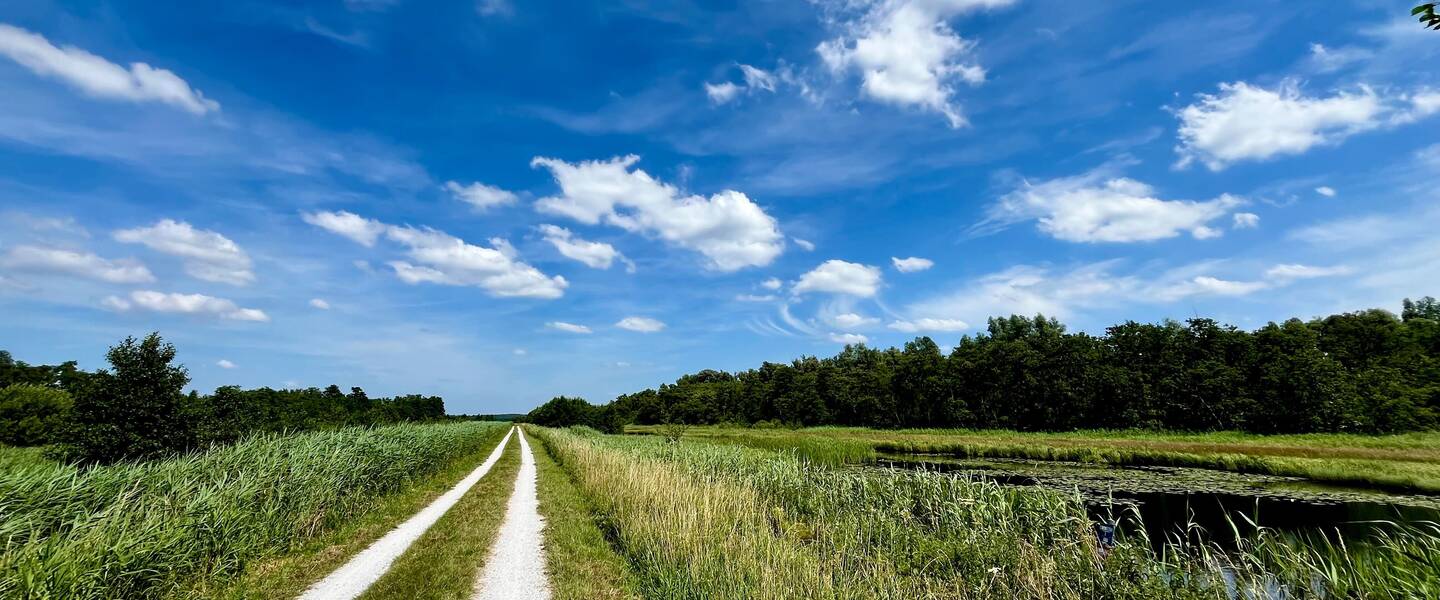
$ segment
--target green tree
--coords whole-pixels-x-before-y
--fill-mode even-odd
[[[1426,28],[1440,31],[1440,14],[1437,14],[1436,8],[1440,3],[1433,2],[1423,3],[1413,8],[1411,15],[1417,17],[1420,23]]]
[[[0,389],[0,443],[16,446],[34,446],[50,444],[59,441],[59,435],[70,414],[73,403],[69,394],[63,390],[32,384],[15,384]]]
[[[176,353],[174,346],[165,342],[158,333],[151,333],[141,341],[129,336],[106,353],[113,370],[102,370],[89,380],[75,396],[71,422],[64,437],[72,458],[85,462],[108,463],[123,459],[153,457],[182,451],[192,446],[192,431],[183,406],[183,388],[190,381],[186,369],[172,364]]]

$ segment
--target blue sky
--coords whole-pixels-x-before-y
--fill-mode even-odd
[[[22,361],[101,367],[106,346],[155,329],[176,343],[197,387],[361,385],[373,395],[414,392],[443,395],[451,412],[521,412],[559,393],[603,401],[702,368],[739,369],[807,354],[830,355],[852,340],[888,347],[923,333],[949,345],[993,315],[1043,312],[1092,333],[1118,321],[1209,316],[1250,329],[1271,320],[1374,307],[1397,309],[1401,298],[1440,294],[1440,195],[1431,183],[1439,165],[1440,36],[1411,21],[1402,3],[1245,1],[1204,3],[1105,2],[1103,7],[1037,0],[664,1],[571,2],[358,0],[304,3],[13,2],[0,7],[0,343]]]

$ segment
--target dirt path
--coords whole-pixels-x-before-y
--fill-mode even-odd
[[[551,594],[546,568],[542,534],[545,522],[538,509],[537,482],[538,475],[534,457],[522,430],[519,434],[521,462],[513,492],[508,504],[505,518],[485,566],[476,583],[475,594],[471,597],[477,600],[544,600],[550,598]]]
[[[516,433],[513,426],[485,461],[456,485],[422,510],[371,545],[324,579],[314,584],[301,596],[301,600],[350,600],[359,596],[384,574],[395,560],[399,557],[474,486],[484,476],[488,473],[500,457],[511,436]],[[521,442],[528,459],[530,454],[522,435]]]

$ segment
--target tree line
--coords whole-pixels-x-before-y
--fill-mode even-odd
[[[142,339],[127,338],[106,352],[111,368],[86,373],[72,361],[57,365],[29,365],[0,350],[0,443],[17,446],[51,445],[57,458],[89,463],[101,463],[161,456],[235,441],[245,435],[260,432],[289,432],[447,418],[442,397],[411,395],[372,399],[358,386],[345,393],[338,387],[275,390],[268,387],[248,390],[226,385],[207,395],[183,391],[190,381],[187,369],[174,363],[175,348],[155,332]]]
[[[1378,433],[1433,429],[1440,423],[1440,303],[1429,297],[1404,301],[1400,316],[1378,308],[1306,320],[1292,319],[1247,331],[1204,318],[1156,323],[1124,322],[1098,336],[1070,332],[1054,318],[1014,316],[989,319],[985,333],[964,336],[948,353],[929,337],[918,337],[900,348],[876,349],[858,343],[827,359],[809,356],[735,373],[709,369],[682,376],[675,383],[620,396],[604,407],[559,397],[526,417],[540,423],[581,424],[612,431],[628,423],[824,425],[991,428],[1050,431],[1090,428],[1136,428],[1185,431],[1237,430],[1261,433],[1345,432]]]

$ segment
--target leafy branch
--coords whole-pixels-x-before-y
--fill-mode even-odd
[[[1440,31],[1440,14],[1437,14],[1436,9],[1440,2],[1428,2],[1417,6],[1413,9],[1411,15],[1417,17],[1421,25],[1429,29]]]

